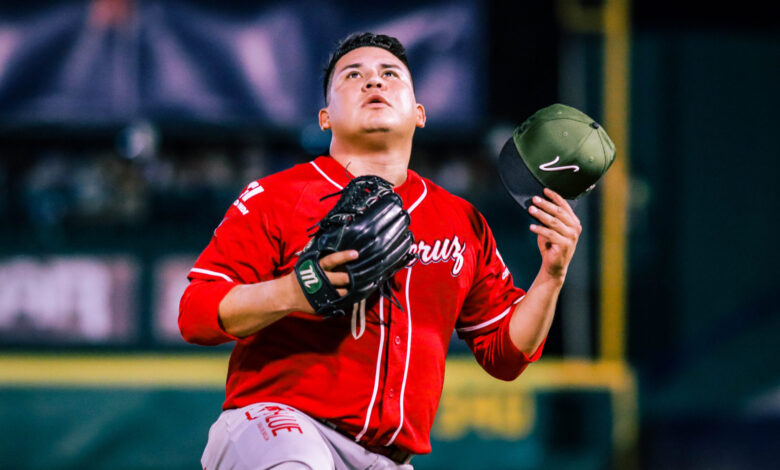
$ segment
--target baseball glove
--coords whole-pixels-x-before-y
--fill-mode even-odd
[[[341,191],[322,198],[340,195],[340,199],[330,212],[315,226],[317,230],[295,265],[295,273],[305,295],[317,314],[325,316],[342,316],[351,311],[353,305],[367,298],[376,290],[400,307],[389,286],[389,279],[416,256],[409,251],[415,240],[409,228],[411,220],[408,212],[403,209],[403,201],[392,189],[391,183],[377,176],[369,175],[352,179]],[[350,277],[346,295],[340,296],[325,274],[318,261],[322,257],[335,252],[350,249],[358,250],[359,258],[342,265]]]

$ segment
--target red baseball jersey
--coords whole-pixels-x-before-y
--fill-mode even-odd
[[[299,253],[309,241],[309,230],[336,204],[337,197],[321,199],[343,188],[353,176],[331,157],[321,157],[249,184],[228,211],[189,274],[191,282],[181,300],[179,324],[185,340],[208,346],[236,340],[229,364],[224,410],[263,401],[286,403],[315,417],[329,420],[367,446],[394,445],[414,454],[430,453],[430,433],[442,389],[447,351],[454,330],[464,339],[483,368],[500,379],[512,380],[541,355],[541,348],[530,358],[514,347],[508,335],[509,313],[525,292],[513,286],[512,277],[498,253],[495,240],[483,216],[472,205],[408,169],[406,182],[395,188],[410,215],[418,259],[394,275],[391,286],[403,309],[376,294],[368,298],[363,309],[355,308],[352,316],[326,319],[301,312],[292,313],[247,338],[237,338],[224,332],[218,320],[218,303],[233,286],[271,280],[292,272]]]

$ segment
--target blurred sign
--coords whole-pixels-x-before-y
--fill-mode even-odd
[[[210,7],[200,2],[145,1],[55,2],[0,6],[0,123],[126,123],[137,119],[202,121],[222,124],[259,123],[281,126],[299,126],[316,122],[316,112],[323,106],[322,69],[338,40],[353,32],[367,30],[397,36],[407,48],[418,100],[425,105],[430,125],[468,125],[483,112],[480,74],[485,47],[479,3],[474,1],[398,4],[380,15],[358,2],[310,2],[305,0]]]
[[[436,424],[435,436],[442,441],[455,441],[473,433],[489,438],[508,440],[518,440],[527,438],[534,428],[536,410],[533,394],[528,391],[509,390],[499,387],[484,389],[477,387],[450,388],[443,396]],[[478,374],[485,374],[480,370],[474,370]]]
[[[168,343],[184,343],[178,327],[179,303],[182,295],[189,282],[187,276],[198,255],[191,256],[167,257],[159,261],[154,267],[154,283],[155,287],[154,306],[154,336],[159,342]]]
[[[138,267],[132,259],[123,257],[72,256],[58,256],[50,258],[30,257],[17,257],[0,260],[0,341],[10,343],[127,343],[134,339],[137,333],[136,290]]]
[[[443,393],[432,432],[432,454],[414,458],[415,468],[447,468],[578,469],[624,468],[614,460],[636,444],[638,422],[635,379],[629,366],[623,363],[544,359],[532,365],[514,382],[502,382],[490,376],[470,357],[448,358]]]

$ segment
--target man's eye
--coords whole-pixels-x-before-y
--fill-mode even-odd
[[[384,72],[384,76],[387,76],[396,77],[399,75],[394,71],[388,70]]]
[[[359,72],[355,71],[351,72],[349,72],[346,77],[349,78],[357,78],[360,76]]]

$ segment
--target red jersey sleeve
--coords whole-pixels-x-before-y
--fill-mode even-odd
[[[247,284],[272,279],[276,268],[280,264],[281,254],[281,229],[275,219],[276,202],[273,197],[267,194],[260,182],[253,182],[248,185],[226,213],[222,221],[215,230],[209,244],[198,258],[188,276],[190,279],[219,280]]]
[[[533,356],[529,357],[515,347],[509,336],[509,322],[514,306],[525,296],[525,291],[514,286],[512,276],[500,255],[493,234],[483,216],[474,208],[473,222],[480,244],[476,258],[475,276],[470,290],[465,300],[456,325],[458,336],[465,340],[480,364],[491,375],[504,380],[512,380],[520,374],[528,364],[541,356],[542,346]]]
[[[281,257],[280,227],[275,222],[274,211],[276,204],[265,192],[261,180],[249,184],[227,211],[222,221],[215,230],[209,243],[196,261],[188,276],[191,282],[185,291],[180,303],[179,320],[180,330],[186,341],[206,345],[214,345],[237,339],[224,331],[218,320],[218,306],[225,295],[237,284],[249,284],[273,279]]]
[[[225,281],[207,281],[199,279],[193,279],[185,290],[181,298],[178,319],[180,331],[185,340],[192,343],[209,346],[221,344],[238,338],[226,332],[219,321],[218,310],[220,302],[237,283]]]

